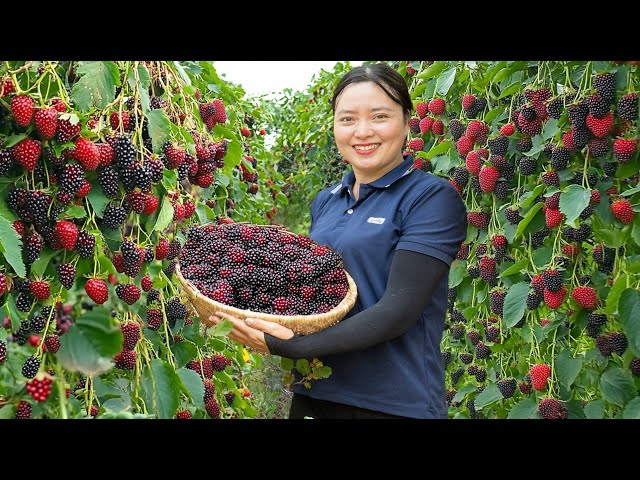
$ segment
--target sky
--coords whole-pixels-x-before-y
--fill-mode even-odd
[[[295,91],[304,90],[309,84],[314,74],[318,73],[321,69],[332,70],[337,61],[215,61],[213,63],[217,73],[233,83],[240,84],[248,95],[260,95],[280,92],[286,88],[290,88]],[[362,61],[350,61],[351,66],[359,66]]]

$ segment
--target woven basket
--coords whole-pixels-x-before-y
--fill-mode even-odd
[[[278,323],[290,329],[299,334],[310,334],[331,326],[341,320],[351,309],[355,303],[357,296],[357,287],[352,277],[345,271],[349,287],[349,291],[342,301],[331,310],[322,314],[289,316],[269,314],[236,308],[216,301],[200,293],[194,285],[181,274],[179,261],[175,269],[175,274],[181,283],[198,315],[202,318],[207,318],[217,311],[221,311],[242,319],[250,317]]]

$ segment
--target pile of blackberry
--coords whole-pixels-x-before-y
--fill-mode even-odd
[[[219,225],[211,224],[190,228],[187,234],[188,239],[181,250],[179,261],[181,273],[188,280],[204,295],[218,302],[241,309],[277,315],[309,315],[325,313],[331,310],[341,302],[350,290],[340,255],[328,247],[316,243],[308,237],[291,233],[277,228],[246,224],[231,223]]]

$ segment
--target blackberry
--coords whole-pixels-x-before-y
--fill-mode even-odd
[[[115,205],[108,205],[105,209],[103,215],[103,223],[107,228],[116,230],[120,228],[124,223],[126,219],[127,215],[126,211],[123,207]]]
[[[466,317],[463,314],[463,313],[458,310],[454,310],[451,314],[451,319],[455,322],[462,323],[466,323],[467,321]]]
[[[524,218],[519,214],[519,210],[517,206],[513,206],[505,209],[505,216],[507,220],[510,224],[516,225]]]
[[[23,207],[24,207],[28,196],[28,194],[26,190],[22,188],[13,188],[8,192],[6,200],[7,204],[12,211],[16,212]]]
[[[456,167],[452,176],[453,180],[461,187],[463,187],[467,185],[469,177],[469,171],[464,167]]]
[[[521,139],[516,142],[516,150],[521,153],[525,153],[531,150],[533,146],[532,143],[531,139],[528,137],[524,137],[526,138]]]
[[[30,419],[31,417],[32,412],[32,408],[31,404],[26,401],[20,401],[18,405],[17,410],[15,416],[16,419]]]
[[[508,136],[500,135],[496,137],[488,140],[487,144],[492,154],[503,156],[507,153],[509,142]]]
[[[589,151],[589,156],[596,158],[603,156],[607,154],[609,150],[609,137],[604,138],[596,138],[590,139],[588,143]]]
[[[129,165],[123,165],[119,172],[119,178],[125,188],[126,193],[130,193],[134,191],[136,187],[136,177],[135,173],[136,167],[136,163]]]
[[[486,371],[484,368],[478,367],[478,368],[474,376],[475,376],[477,382],[481,383],[485,381],[487,372]]]
[[[465,372],[465,368],[463,367],[459,367],[459,368],[452,372],[451,375],[451,385],[454,386],[456,385],[461,377],[464,373]]]
[[[474,191],[478,194],[482,194],[483,192],[480,185],[479,178],[475,176],[472,176],[470,180],[471,185]]]
[[[621,119],[629,121],[635,121],[638,117],[638,93],[630,93],[621,97],[618,101],[617,107],[618,113]]]
[[[154,249],[152,246],[148,246],[145,250],[144,262],[149,263],[153,262],[155,255]]]
[[[470,265],[467,269],[467,273],[470,277],[474,279],[479,277],[480,275],[480,269],[478,265]]]
[[[527,175],[531,175],[535,173],[537,168],[537,163],[534,158],[530,157],[523,156],[519,162],[519,169],[521,174],[526,176]]]
[[[583,286],[584,286],[588,285],[591,281],[591,276],[589,275],[582,275],[578,277],[578,283]]]
[[[46,324],[46,318],[41,315],[37,315],[31,319],[29,323],[29,330],[32,332],[36,333],[40,333],[44,328]]]
[[[622,356],[627,348],[628,346],[628,340],[625,334],[621,332],[613,332],[609,334],[609,343],[612,353],[616,353],[617,355]]]
[[[603,99],[599,94],[596,93],[589,96],[587,100],[590,115],[597,118],[601,118],[608,114],[610,110],[610,104]]]
[[[486,340],[492,342],[498,342],[500,337],[500,332],[499,328],[494,326],[489,326],[491,327],[486,328],[485,332]]]
[[[491,351],[489,347],[485,345],[484,344],[483,342],[479,342],[475,347],[475,354],[478,359],[485,359],[489,357],[491,353]]]
[[[116,160],[118,164],[125,164],[132,163],[135,159],[135,148],[132,143],[130,138],[124,135],[120,135],[116,137],[113,146]]]
[[[517,383],[514,378],[506,378],[498,381],[497,386],[504,399],[510,398],[515,394]]]
[[[10,150],[7,150],[0,148],[0,176],[6,175],[14,164],[14,160]]]
[[[169,250],[166,257],[167,260],[172,260],[176,258],[179,254],[182,246],[179,241],[180,240],[175,239],[170,242],[169,246]]]
[[[528,310],[533,310],[539,307],[543,299],[542,297],[535,292],[529,292],[529,293],[526,300],[526,305]]]
[[[548,157],[546,158],[551,158],[551,154],[554,147],[552,144],[548,143],[543,147],[543,153]]]
[[[600,335],[601,328],[606,324],[607,318],[606,314],[600,314],[591,312],[588,316],[588,321],[586,329],[588,336],[595,339]]]
[[[173,274],[175,271],[176,265],[176,261],[174,260],[170,262],[169,263],[163,270],[166,276],[170,278]]]
[[[600,335],[595,339],[595,343],[598,350],[604,357],[610,356],[611,352],[611,346],[610,337],[607,335]]]
[[[186,305],[182,304],[178,299],[175,298],[168,301],[165,308],[167,319],[173,328],[177,320],[184,320],[187,315],[187,309]]]
[[[557,171],[564,170],[568,165],[570,158],[570,151],[565,147],[558,147],[554,148],[551,154],[551,164],[554,170]]]
[[[35,377],[39,369],[41,361],[37,357],[32,355],[27,358],[24,363],[21,370],[23,377],[31,379]]]
[[[76,267],[72,264],[68,263],[58,264],[57,269],[58,277],[60,282],[66,289],[70,289],[73,285],[75,277],[76,271]]]
[[[147,191],[151,189],[152,181],[152,177],[143,164],[137,163],[133,171],[133,174],[136,186],[142,191]]]
[[[472,345],[476,346],[480,340],[480,335],[478,331],[472,330],[467,333],[467,337]]]
[[[501,315],[503,311],[504,301],[506,295],[505,291],[498,290],[490,293],[490,307],[492,311],[496,314]]]
[[[496,198],[502,200],[506,199],[509,195],[509,183],[506,181],[499,181],[496,185],[494,191]]]
[[[460,352],[459,357],[463,364],[470,364],[473,360],[473,354],[469,353],[461,353]]]
[[[114,168],[110,166],[98,168],[98,180],[103,191],[106,197],[112,199],[118,197],[120,193],[120,190],[118,182],[118,175]]]
[[[16,302],[16,307],[19,311],[26,312],[30,312],[33,302],[33,296],[29,293],[23,292],[18,295]]]
[[[535,109],[533,105],[527,104],[522,107],[520,111],[521,118],[525,120],[527,122],[531,122],[537,119],[537,114]]]
[[[465,131],[465,127],[464,126],[460,121],[456,119],[452,119],[449,123],[448,127],[449,131],[452,135],[454,140],[457,141],[463,135]]]
[[[551,269],[543,271],[542,275],[545,289],[551,292],[558,292],[562,288],[563,282],[562,273],[557,270],[552,270]]]
[[[232,405],[235,399],[235,393],[233,392],[229,392],[225,393],[225,399],[230,407]]]
[[[511,162],[505,161],[505,162],[500,169],[499,169],[505,181],[510,182],[515,176],[515,166]]]
[[[592,83],[593,87],[603,100],[605,102],[608,104],[612,104],[615,100],[616,96],[616,86],[615,75],[611,73],[603,73],[601,74],[594,75]]]
[[[593,213],[595,209],[595,206],[593,205],[589,205],[580,213],[579,218],[583,220],[587,219]]]
[[[552,398],[543,398],[538,405],[538,410],[543,419],[568,419],[568,411],[564,403]]]
[[[82,258],[92,258],[94,254],[95,244],[96,246],[96,240],[94,236],[85,231],[81,230],[78,234],[75,249]]]
[[[152,288],[147,294],[147,304],[149,304],[155,301],[158,301],[160,292],[158,289]]]
[[[596,185],[598,181],[598,178],[596,174],[592,173],[588,173],[586,176],[587,183],[590,188],[593,189]]]
[[[452,338],[456,339],[457,340],[461,338],[464,334],[464,327],[461,323],[457,323],[451,326],[451,332]]]
[[[568,107],[568,113],[569,119],[572,125],[579,127],[586,127],[586,120],[589,113],[589,108],[586,102],[582,101],[570,104]]]
[[[544,241],[547,237],[549,235],[550,231],[546,226],[545,228],[533,233],[531,237],[531,246],[535,248],[543,245]]]
[[[457,390],[453,389],[452,390],[448,390],[446,396],[446,400],[447,406],[451,406],[453,399],[457,393]]]
[[[451,353],[448,351],[444,351],[446,352],[441,352],[442,358],[443,368],[446,368],[449,363],[451,359]]]
[[[562,256],[557,256],[555,257],[554,258],[554,262],[559,266],[565,270],[569,268],[570,261],[569,258]]]
[[[5,342],[1,340],[0,341],[0,364],[4,363],[6,360],[6,356],[7,346]]]
[[[612,177],[615,176],[617,170],[618,164],[617,162],[607,162],[603,165],[603,169],[605,173],[608,177]]]
[[[44,240],[38,233],[34,233],[28,237],[25,243],[25,249],[28,263],[32,263],[37,260],[41,252],[44,247]]]
[[[551,118],[560,119],[564,106],[562,97],[556,97],[547,104],[547,112]]]
[[[58,176],[58,183],[60,190],[74,196],[85,182],[84,171],[80,165],[72,164],[64,167]]]
[[[588,129],[578,126],[572,126],[573,143],[575,148],[579,150],[583,148],[588,145],[591,136]]]
[[[149,172],[151,179],[153,183],[157,183],[161,181],[163,177],[164,167],[162,161],[156,158],[151,157],[146,159],[144,163],[145,166]]]
[[[629,367],[631,371],[634,376],[640,376],[640,358],[636,357],[634,357],[631,361]],[[1,359],[1,355],[0,353],[0,357]]]

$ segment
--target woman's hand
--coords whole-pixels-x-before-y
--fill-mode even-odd
[[[275,337],[286,340],[291,338],[295,335],[292,330],[277,323],[253,318],[247,318],[244,320],[221,311],[217,311],[215,315],[210,316],[205,322],[208,326],[216,325],[226,319],[233,323],[233,328],[228,335],[231,339],[235,340],[244,345],[263,353],[269,353],[265,340],[264,333],[268,333]]]

